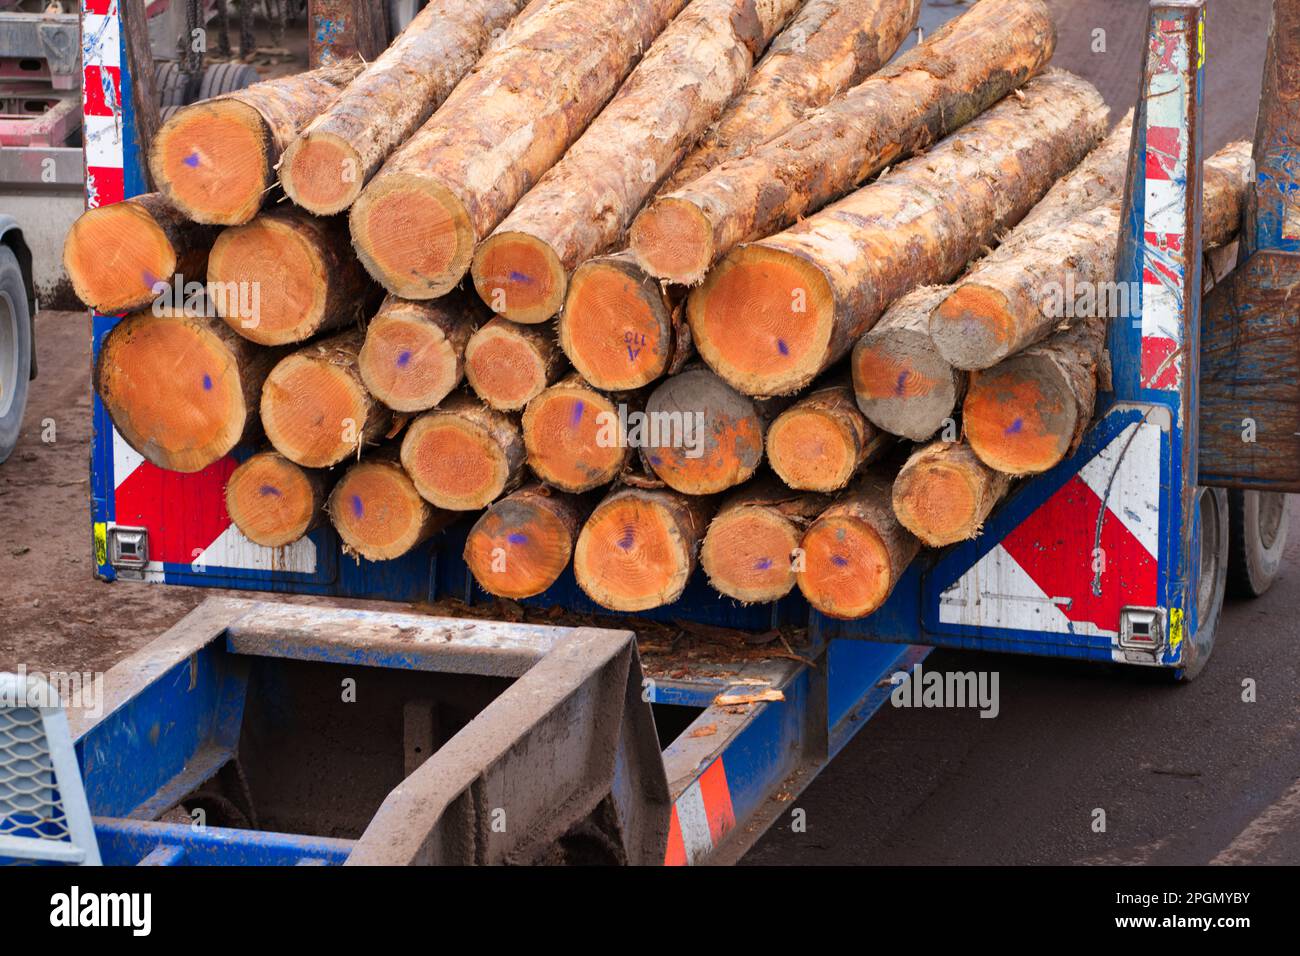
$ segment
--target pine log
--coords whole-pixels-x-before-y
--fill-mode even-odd
[[[694,180],[727,160],[738,158],[785,132],[840,92],[859,83],[887,63],[917,24],[922,0],[809,0],[774,40],[744,87],[698,144],[659,190],[668,193]]]
[[[800,123],[741,158],[731,160],[675,191],[660,195],[634,222],[630,230],[631,248],[643,269],[661,279],[692,285],[701,282],[710,266],[739,243],[775,233],[858,185],[883,168],[925,148],[983,111],[1042,69],[1055,49],[1055,28],[1043,0],[983,0],[888,67],[838,97]]]
[[[489,506],[470,531],[464,548],[464,558],[479,585],[487,592],[499,597],[518,600],[540,594],[552,585],[569,565],[577,537],[595,502],[589,498],[556,491],[538,483],[530,483]]]
[[[401,461],[421,496],[437,507],[452,511],[469,511],[482,509],[518,485],[524,477],[525,448],[519,426],[514,418],[485,406],[469,394],[460,391],[410,423],[401,445]]]
[[[226,510],[234,524],[245,538],[257,545],[273,548],[285,547],[297,541],[322,522],[328,486],[324,472],[305,469],[271,449],[255,454],[239,465],[229,477],[224,494]]]
[[[386,453],[351,464],[331,493],[328,508],[331,520],[342,540],[344,553],[374,561],[392,560],[408,553],[454,520],[457,515],[433,507],[418,494],[412,481],[399,464]]]
[[[351,330],[306,346],[282,359],[267,377],[261,393],[261,416],[268,437],[278,452],[303,467],[323,468],[335,465],[385,436],[393,424],[393,414],[366,390],[358,369],[358,356],[364,337],[360,330]]]
[[[94,369],[94,386],[118,432],[144,458],[164,470],[198,472],[225,456],[239,443],[259,436],[258,393],[282,352],[260,349],[230,331],[220,320],[177,312],[141,312],[122,319],[103,340]]]
[[[766,434],[766,453],[773,471],[790,489],[828,493],[843,489],[863,465],[873,460],[894,443],[893,437],[872,425],[855,404],[853,389],[848,382],[838,378],[809,392],[775,418]]]
[[[626,402],[594,390],[574,373],[545,390],[528,404],[521,418],[528,464],[537,477],[559,489],[571,492],[588,491],[610,483],[622,472],[632,454],[620,427],[619,407],[628,407]]]
[[[609,99],[653,40],[684,5],[684,0],[650,0],[630,6],[620,0],[535,0],[422,127],[393,153],[350,208],[352,236],[365,266],[390,292],[414,299],[433,298],[447,293],[467,273],[476,243],[489,234],[534,183],[559,159]]]
[[[803,569],[797,572],[798,587],[811,605],[823,614],[837,619],[857,619],[871,614],[883,604],[920,548],[920,542],[896,519],[891,502],[891,476],[882,471],[868,471],[809,527],[800,544]]]
[[[228,225],[244,224],[255,216],[276,180],[282,153],[312,119],[332,102],[361,69],[360,60],[351,60],[303,73],[269,80],[179,109],[161,128],[149,153],[149,165],[157,189],[195,222]]]
[[[846,353],[892,302],[921,284],[951,281],[974,255],[1021,218],[1060,175],[1077,164],[1104,132],[1106,108],[1099,94],[1086,82],[1059,70],[1033,80],[1019,97],[1007,98],[931,150],[784,232],[734,249],[688,298],[688,317],[696,348],[707,363],[735,388],[752,395],[783,395],[797,390]]]
[[[433,408],[462,383],[465,372],[465,351],[472,332],[484,314],[478,302],[461,293],[454,293],[441,299],[425,302],[415,302],[388,295],[367,326],[365,340],[358,357],[359,370],[366,388],[389,408],[399,412],[418,412]]]
[[[557,326],[560,347],[582,376],[597,388],[612,391],[637,389],[680,369],[693,352],[684,314],[684,301],[679,288],[666,287],[640,269],[630,252],[626,251],[587,260],[574,272]]]
[[[159,129],[160,121],[159,97],[154,80],[154,58],[152,53],[147,0],[121,0],[118,6],[119,22],[124,39],[119,50],[113,50],[113,54],[125,53],[128,76],[132,77],[130,85],[134,125],[134,139],[140,151],[147,155]],[[33,24],[43,46],[49,42],[52,54],[59,45],[40,31],[45,25],[35,20]],[[120,136],[122,116],[114,108],[114,114],[119,124],[118,130]],[[46,12],[64,12],[61,5],[53,11]],[[104,79],[108,79],[108,70],[101,74]],[[146,180],[151,179],[146,169]],[[151,182],[147,188],[155,188]]]
[[[769,478],[758,479],[738,490],[723,503],[710,523],[700,551],[700,561],[710,583],[719,593],[745,603],[764,603],[778,600],[790,592],[796,584],[795,553],[809,524],[829,506],[830,499],[819,495],[796,493]]]
[[[208,293],[217,311],[236,332],[261,345],[282,345],[301,342],[319,333],[360,322],[375,304],[377,290],[351,251],[345,220],[321,219],[292,207],[269,210],[246,224],[224,229],[213,244],[208,263]]]
[[[604,608],[624,612],[643,611],[677,601],[695,569],[698,549],[716,501],[710,498],[683,495],[672,491],[619,487],[602,500],[580,531],[574,554],[574,569],[577,583],[590,598]]]
[[[313,119],[286,150],[280,171],[283,188],[293,202],[322,216],[347,210],[388,155],[423,124],[479,59],[491,40],[525,4],[525,0],[432,0],[416,15],[399,37],[352,82],[335,102]]]
[[[644,419],[631,425],[629,442],[641,449],[641,456],[649,470],[675,490],[686,494],[705,495],[717,493],[745,482],[753,475],[762,459],[766,417],[753,400],[735,391],[713,372],[701,367],[689,369],[661,382],[647,398]]]
[[[191,222],[159,193],[148,193],[120,202],[87,210],[73,223],[64,244],[63,263],[77,297],[90,308],[104,314],[119,314],[143,308],[160,296],[161,284],[204,282],[209,251],[218,233],[214,228]]]
[[[962,442],[935,441],[916,450],[902,467],[893,485],[892,500],[894,511],[901,524],[930,547],[940,547],[975,537],[994,506],[1004,496],[1010,485],[1010,477],[985,466],[968,445]]]
[[[584,260],[613,248],[642,204],[743,85],[760,53],[804,0],[694,0],[664,30],[606,108],[476,250],[471,270],[477,293],[499,313],[516,322],[541,323],[561,310],[571,272]]]
[[[558,378],[566,367],[563,354],[555,343],[554,330],[550,327],[523,325],[495,317],[478,329],[469,340],[465,353],[466,376],[475,393],[490,406],[500,411],[518,411]]]

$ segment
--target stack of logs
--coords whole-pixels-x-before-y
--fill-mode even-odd
[[[776,601],[796,587],[824,614],[855,619],[878,609],[918,550],[972,538],[1017,477],[1051,469],[1077,446],[1106,380],[1105,309],[1063,310],[1054,292],[1113,277],[1131,120],[1108,134],[1108,110],[1088,82],[1049,67],[1056,32],[1043,0],[983,0],[899,58],[893,55],[915,27],[921,0],[432,0],[382,56],[267,82],[180,110],[157,134],[148,162],[156,192],[87,212],[70,231],[64,259],[79,296],[96,311],[126,314],[101,344],[94,384],[123,439],[159,467],[195,473],[242,447],[224,504],[251,542],[278,548],[331,521],[349,554],[378,562],[407,554],[465,512],[477,513],[464,558],[484,590],[513,599],[542,593],[572,564],[578,585],[602,607],[631,612],[675,602],[700,563],[717,592],[743,602]],[[1205,164],[1205,244],[1227,243],[1238,223],[1250,152],[1237,143]]]

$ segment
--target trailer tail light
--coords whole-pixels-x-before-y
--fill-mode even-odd
[[[1125,648],[1153,651],[1164,646],[1164,625],[1165,611],[1161,608],[1128,607],[1121,610],[1120,647]]]
[[[148,535],[147,528],[119,527],[110,528],[107,535],[109,564],[116,569],[135,570],[143,569],[149,562]]]

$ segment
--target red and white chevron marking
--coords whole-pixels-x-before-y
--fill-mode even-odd
[[[672,810],[665,863],[669,866],[693,865],[704,861],[719,843],[725,834],[735,827],[735,816],[722,758],[718,757],[677,799]]]
[[[1157,605],[1161,444],[1160,426],[1140,421],[1123,430],[1069,480],[940,596],[939,618],[942,623],[1040,632],[1114,636],[1118,631],[1121,607]]]

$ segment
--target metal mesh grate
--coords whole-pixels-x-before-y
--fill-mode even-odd
[[[71,839],[62,801],[56,785],[53,764],[41,712],[38,708],[20,707],[12,709],[0,709],[0,835],[54,841],[67,841]]]

